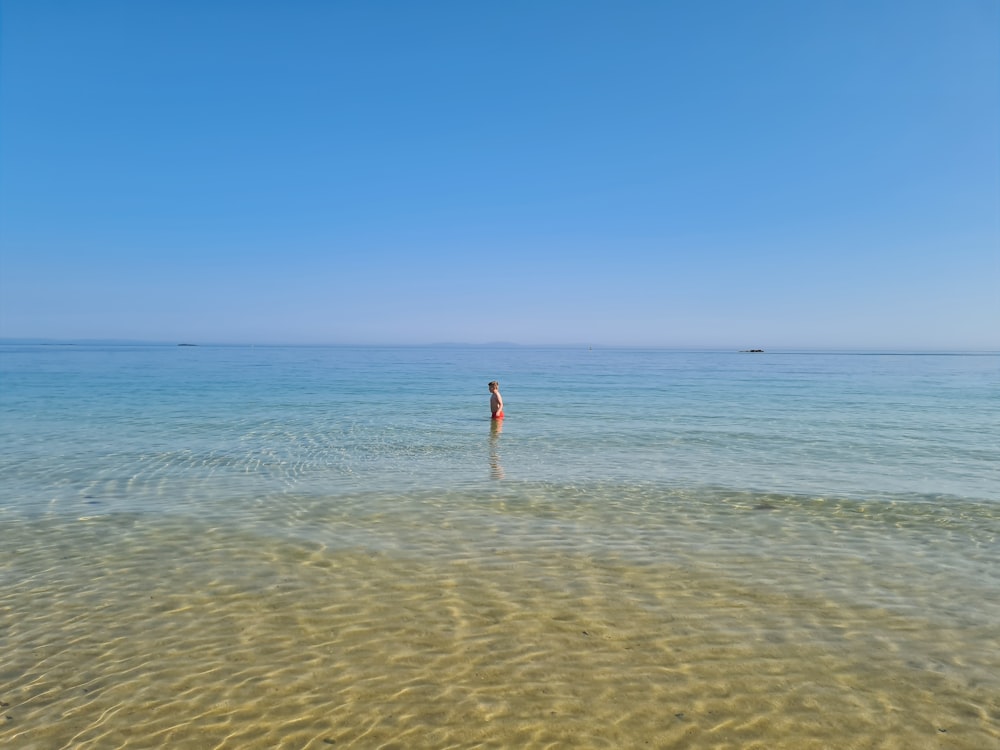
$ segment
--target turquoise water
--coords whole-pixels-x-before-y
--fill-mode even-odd
[[[507,481],[580,484],[598,482],[657,483],[667,487],[708,487],[858,499],[995,501],[1000,494],[1000,359],[996,356],[686,353],[664,351],[408,348],[7,347],[2,349],[2,474],[15,488],[4,505],[4,512],[77,512],[84,505],[171,513],[180,501],[205,510],[222,500],[228,507],[266,492],[299,491],[335,495],[353,491],[474,488],[501,466]],[[500,436],[491,434],[485,381],[500,378],[509,416]]]
[[[1000,747],[1000,356],[977,354],[750,353],[518,348],[334,348],[8,345],[0,347],[0,522],[4,527],[0,620],[15,658],[0,668],[0,698],[10,716],[0,735],[25,747],[204,746],[628,746],[644,741],[684,747],[938,746]],[[262,621],[261,610],[281,618],[239,670],[230,668],[234,634]],[[154,615],[134,605],[140,591],[167,598],[191,625],[158,631]],[[185,723],[159,713],[135,696],[155,686],[185,694]],[[295,654],[321,662],[336,641],[329,629],[342,633],[337,660],[307,680],[284,672]],[[357,705],[352,691],[403,675],[418,681],[419,691],[377,690]],[[487,381],[499,379],[507,417],[500,426],[489,419]],[[404,632],[417,620],[424,645],[415,650],[383,635]],[[259,702],[267,691],[283,722],[261,723]],[[759,692],[761,670],[781,677],[780,688]],[[333,594],[353,601],[351,611],[327,612]],[[521,649],[548,639],[554,644],[528,658]],[[247,692],[248,670],[267,690]],[[109,666],[81,668],[98,653]]]

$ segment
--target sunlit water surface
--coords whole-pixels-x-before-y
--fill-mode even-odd
[[[1000,357],[987,355],[758,354],[588,349],[105,347],[0,345],[0,746],[16,748],[502,748],[1000,748]],[[486,382],[500,380],[507,420],[489,421]]]

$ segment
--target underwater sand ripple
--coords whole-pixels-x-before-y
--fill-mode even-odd
[[[565,539],[454,556],[348,549],[259,538],[162,519],[111,517],[86,521],[27,521],[3,566],[0,607],[7,657],[0,668],[1,743],[16,748],[203,747],[262,748],[393,747],[623,747],[822,748],[837,746],[988,748],[1000,745],[997,652],[964,650],[966,631],[883,609],[848,605],[832,597],[748,584],[719,565],[677,564],[578,554]],[[978,644],[999,644],[989,632],[979,632]]]

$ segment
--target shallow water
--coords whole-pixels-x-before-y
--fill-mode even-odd
[[[204,747],[387,747],[1000,748],[1000,535],[997,358],[483,349],[253,349],[144,347],[2,347],[0,613],[5,657],[0,664],[0,743],[16,748]],[[509,419],[491,425],[485,382],[499,378]]]

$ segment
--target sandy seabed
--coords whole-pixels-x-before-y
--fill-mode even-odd
[[[20,522],[8,533],[0,566],[3,658],[0,668],[0,746],[17,750],[136,748],[796,748],[951,748],[973,750],[1000,748],[1000,635],[987,625],[944,626],[911,611],[846,604],[842,597],[810,594],[807,586],[775,585],[775,569],[745,574],[738,560],[678,556],[675,563],[590,554],[561,542],[439,551],[336,549],[316,543],[293,543],[166,519],[118,518]]]

